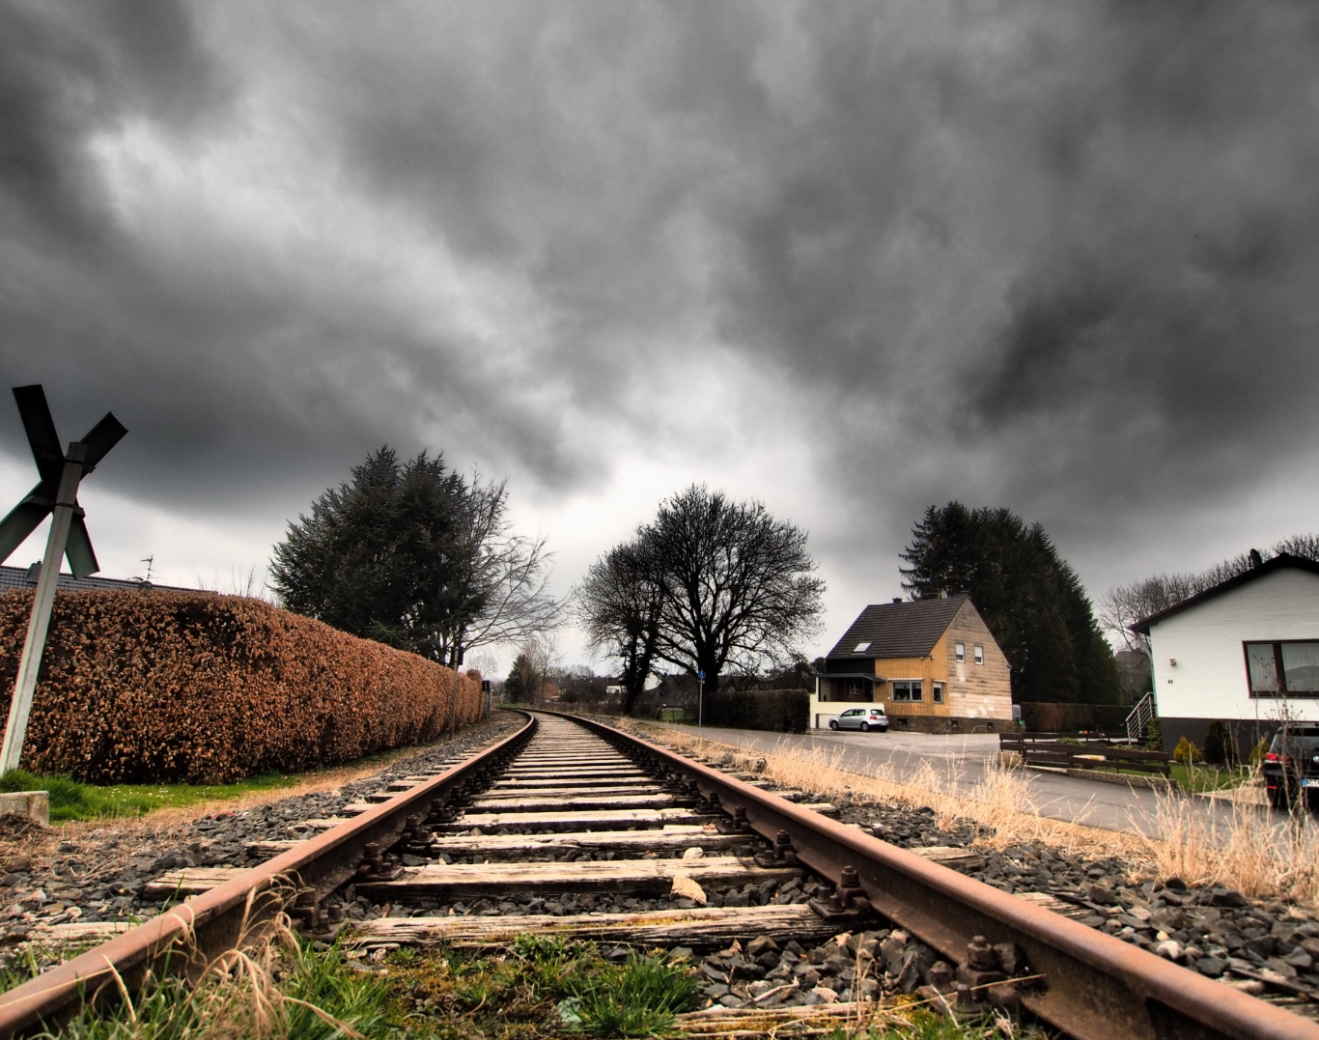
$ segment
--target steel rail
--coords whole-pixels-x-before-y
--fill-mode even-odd
[[[403,835],[408,817],[429,811],[432,801],[511,758],[535,732],[537,721],[531,718],[513,735],[431,779],[209,891],[193,897],[141,925],[0,995],[0,1040],[68,1017],[118,977],[134,988],[149,968],[196,974],[211,958],[238,945],[241,939],[292,902],[292,896],[309,891],[317,902],[355,876],[370,842],[386,850]]]
[[[954,963],[965,964],[972,938],[983,935],[992,944],[1015,942],[1034,972],[1044,975],[1043,989],[1022,995],[1022,1003],[1035,1014],[1079,1040],[1319,1040],[1318,1025],[1120,940],[936,864],[661,747],[593,720],[568,715],[641,762],[675,771],[692,780],[705,798],[716,797],[724,811],[744,820],[758,835],[772,841],[786,831],[798,860],[839,886],[845,867],[857,873],[848,882],[861,889],[873,909],[916,935]]]

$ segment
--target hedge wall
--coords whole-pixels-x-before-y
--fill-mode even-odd
[[[704,720],[707,725],[783,732],[805,732],[809,723],[809,693],[799,690],[725,690],[704,698]],[[693,712],[689,706],[688,715]]]
[[[69,774],[88,783],[231,782],[268,771],[293,771],[352,760],[367,754],[435,739],[448,724],[453,672],[427,659],[337,631],[322,623],[248,598],[186,593],[117,591],[58,593],[21,764],[40,774]],[[0,726],[7,717],[33,595],[17,590],[0,595]],[[460,725],[477,720],[483,704],[479,680],[473,672],[460,678],[457,718]]]
[[[1024,729],[1042,732],[1070,732],[1089,731],[1101,728],[1111,736],[1125,735],[1125,719],[1132,710],[1132,706],[1069,703],[1025,702],[1020,705]]]

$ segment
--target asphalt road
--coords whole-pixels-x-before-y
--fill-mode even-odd
[[[910,782],[926,762],[959,792],[967,792],[985,776],[987,764],[998,757],[998,737],[994,734],[929,734],[893,731],[876,733],[818,731],[808,734],[787,734],[670,724],[673,728],[746,749],[767,752],[791,750],[799,755],[817,753],[823,761],[842,769]],[[1158,794],[1152,790],[1031,770],[1028,805],[1044,817],[1113,830],[1162,837],[1157,810]],[[1190,806],[1195,812],[1227,822],[1233,813],[1229,802],[1193,797]]]

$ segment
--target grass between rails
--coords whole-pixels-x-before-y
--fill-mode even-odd
[[[139,992],[129,996],[116,975],[103,980],[123,997],[96,1010],[85,1009],[55,1031],[34,1034],[37,1040],[326,1040],[340,1037],[365,1040],[521,1040],[562,1036],[643,1037],[817,1036],[877,1040],[979,1040],[991,1037],[1042,1035],[1001,1016],[943,1017],[904,997],[899,1004],[798,1008],[785,1019],[767,1011],[738,1014],[731,1023],[722,1016],[693,1013],[706,1002],[700,991],[703,980],[685,960],[660,952],[604,957],[596,944],[525,935],[499,951],[481,953],[448,949],[423,954],[410,949],[373,950],[365,964],[339,946],[314,951],[293,935],[284,921],[260,943],[219,957],[191,989],[174,977],[151,977]],[[30,974],[12,968],[0,973],[0,986],[6,989],[27,980]]]

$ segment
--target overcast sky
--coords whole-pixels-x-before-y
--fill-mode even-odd
[[[1045,526],[1093,595],[1159,570],[1190,570],[1319,526],[1316,327],[1319,309],[1319,5],[1300,2],[762,2],[338,3],[0,0],[0,369],[7,385],[43,383],[66,442],[112,409],[131,431],[81,491],[105,576],[137,576],[152,553],[157,581],[225,588],[267,559],[292,518],[382,442],[508,480],[518,527],[549,538],[560,591],[681,487],[702,481],[804,526],[828,587],[826,628],[812,652],[831,646],[862,606],[900,593],[897,555],[928,504],[1003,505]],[[7,509],[36,479],[15,409],[0,399],[0,491]],[[7,561],[22,566],[41,555],[44,531]],[[568,632],[564,657],[584,656]]]

